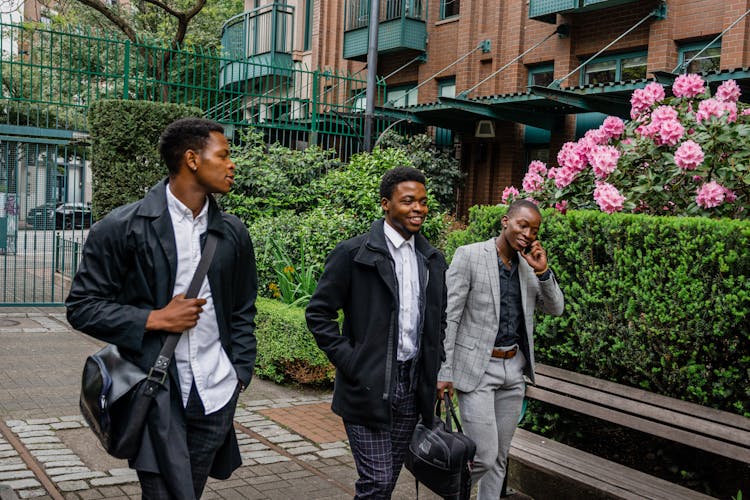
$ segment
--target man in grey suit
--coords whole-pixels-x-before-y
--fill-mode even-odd
[[[525,390],[524,375],[534,382],[534,368],[533,315],[536,308],[553,315],[562,315],[564,304],[563,295],[548,264],[546,252],[537,238],[542,218],[537,206],[528,200],[519,200],[512,203],[502,221],[501,235],[487,241],[458,247],[446,276],[448,290],[446,335],[444,343],[446,358],[438,375],[438,394],[456,389],[464,430],[478,445],[471,480],[479,483],[477,499],[499,499],[506,472],[508,451],[521,411]]]

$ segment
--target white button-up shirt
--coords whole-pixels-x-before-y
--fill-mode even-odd
[[[399,327],[399,339],[397,353],[397,360],[402,361],[409,360],[416,355],[418,348],[418,333],[420,288],[417,259],[414,240],[413,236],[406,240],[393,228],[385,221],[384,228],[387,245],[395,264],[395,269],[399,290],[399,300],[400,304],[398,321]]]
[[[183,405],[186,406],[193,381],[205,409],[205,414],[210,414],[223,408],[232,398],[238,382],[235,370],[221,344],[215,310],[208,278],[205,277],[197,298],[206,298],[206,303],[195,327],[184,332],[181,336],[174,353],[181,391]],[[167,204],[174,231],[177,254],[177,269],[173,295],[186,293],[201,257],[200,235],[207,230],[208,199],[197,217],[193,217],[192,211],[173,195],[167,183]]]

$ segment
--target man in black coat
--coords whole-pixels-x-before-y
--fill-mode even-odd
[[[436,392],[437,373],[444,356],[443,348],[446,296],[444,257],[419,232],[428,212],[424,175],[418,170],[400,166],[383,175],[380,188],[381,205],[386,218],[373,222],[370,232],[338,244],[328,257],[323,274],[306,310],[307,323],[318,344],[337,369],[332,408],[343,419],[359,475],[356,485],[356,498],[390,498],[400,472],[409,440],[420,416],[427,422],[432,422]],[[337,320],[339,309],[345,313],[341,332]]]
[[[84,247],[83,258],[66,301],[68,321],[74,328],[118,347],[122,355],[146,371],[153,366],[167,334],[182,333],[168,370],[169,381],[152,403],[139,451],[130,464],[138,473],[144,499],[199,499],[209,475],[225,479],[242,463],[232,423],[239,392],[250,383],[256,356],[255,324],[257,281],[253,249],[247,230],[237,217],[221,213],[211,193],[228,193],[233,183],[235,167],[230,158],[228,143],[219,124],[203,119],[189,118],[176,121],[166,128],[160,140],[160,151],[169,171],[169,177],[152,188],[142,200],[117,208],[92,227]],[[217,236],[216,252],[197,298],[187,299],[183,296],[195,272],[208,231]]]

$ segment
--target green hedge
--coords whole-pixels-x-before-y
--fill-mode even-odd
[[[312,335],[307,328],[303,308],[291,307],[272,299],[257,298],[256,332],[258,352],[255,371],[258,376],[270,379],[276,382],[289,381],[308,384],[314,384],[332,382],[334,377],[334,369],[323,352],[318,348]]]
[[[99,219],[116,207],[140,199],[151,186],[167,175],[167,169],[161,161],[158,150],[159,138],[166,125],[179,118],[204,115],[199,108],[166,103],[101,99],[93,103],[89,111],[89,126],[92,139],[92,203],[95,218]]]
[[[565,313],[560,317],[539,316],[536,334],[536,353],[538,361],[750,417],[750,307],[750,221],[642,216],[571,210],[566,216],[546,211],[540,235],[566,299]],[[458,245],[486,239],[499,233],[500,221],[506,207],[495,206],[472,208],[469,229],[449,234],[446,253],[452,255]]]

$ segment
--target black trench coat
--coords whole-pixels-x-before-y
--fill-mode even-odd
[[[66,302],[68,321],[74,328],[103,341],[117,345],[122,355],[147,371],[153,364],[161,348],[165,334],[145,331],[146,319],[151,311],[165,307],[172,298],[177,262],[175,236],[166,203],[166,179],[151,189],[143,199],[116,209],[92,227],[84,247],[83,257]],[[239,380],[247,387],[252,376],[256,353],[255,325],[257,282],[254,252],[247,230],[238,218],[221,212],[213,198],[209,196],[208,229],[218,236],[217,250],[207,275],[211,287],[222,346],[233,364]],[[161,391],[149,415],[146,432],[137,457],[129,463],[134,469],[162,473],[176,497],[189,499],[194,497],[191,481],[181,396],[174,383],[178,381],[175,362],[168,367],[173,384],[168,391]],[[231,429],[214,462],[211,477],[226,479],[241,463],[235,432]]]

